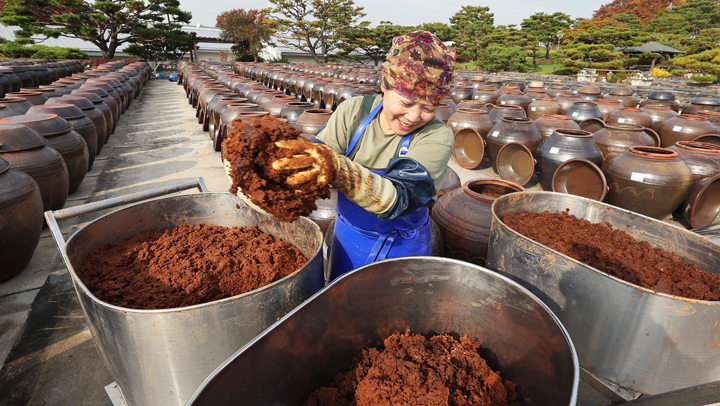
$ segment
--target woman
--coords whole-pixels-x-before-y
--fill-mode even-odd
[[[427,205],[434,200],[441,185],[453,145],[452,129],[434,116],[440,104],[450,91],[456,52],[448,48],[434,35],[426,31],[417,31],[407,35],[396,37],[383,65],[381,88],[383,95],[351,98],[338,106],[325,128],[317,137],[322,143],[305,150],[306,155],[273,162],[274,169],[310,169],[289,177],[287,183],[291,185],[316,182],[320,185],[330,183],[338,189],[337,217],[330,261],[330,280],[367,263],[392,257],[416,255],[431,255],[431,236]],[[279,142],[277,146],[292,148],[298,145],[293,141]]]

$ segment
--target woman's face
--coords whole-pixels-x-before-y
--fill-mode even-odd
[[[380,125],[383,132],[387,134],[394,133],[400,135],[406,135],[425,125],[434,117],[438,107],[413,101],[403,96],[396,91],[392,90],[384,90],[383,107],[380,113]]]

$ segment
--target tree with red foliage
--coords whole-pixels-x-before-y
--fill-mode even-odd
[[[216,19],[216,27],[221,28],[223,39],[234,43],[232,49],[238,60],[242,61],[251,57],[254,62],[258,62],[258,56],[264,47],[269,43],[271,35],[275,33],[275,28],[269,20],[256,9],[233,9],[219,14]]]
[[[670,9],[680,3],[684,2],[684,0],[615,0],[602,6],[593,14],[593,18],[604,19],[619,14],[629,14],[634,15],[640,19],[643,24],[657,17],[661,11]]]

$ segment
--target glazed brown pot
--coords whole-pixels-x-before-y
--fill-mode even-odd
[[[320,130],[328,121],[333,112],[332,110],[322,109],[307,109],[295,120],[295,124],[301,128],[302,132],[307,134],[316,135]]]
[[[444,256],[484,266],[486,262],[492,217],[490,210],[493,200],[505,194],[524,191],[522,187],[506,181],[491,179],[477,179],[468,181],[460,188],[447,193],[438,199],[431,213],[431,217],[437,224],[440,230],[444,244]]]
[[[660,127],[659,133],[662,142],[661,146],[664,148],[672,146],[678,141],[691,141],[695,138],[701,135],[717,133],[717,128],[704,117],[681,114],[676,117],[670,119],[664,122]]]
[[[108,106],[112,116],[112,121],[113,127],[111,133],[112,134],[115,132],[117,124],[119,120],[120,114],[120,108],[115,99],[111,96],[103,89],[96,87],[89,86],[73,90],[71,94],[93,93],[100,97],[102,101]]]
[[[542,139],[536,127],[532,125],[532,120],[522,117],[505,117],[491,129],[486,138],[486,153],[495,172],[497,173],[496,162],[497,155],[501,147],[507,143],[514,142],[524,145],[534,154],[537,147],[540,143]]]
[[[69,185],[68,194],[70,195],[76,192],[79,188],[86,175],[89,161],[89,156],[86,144],[82,137],[72,129],[71,125],[64,119],[54,114],[31,114],[10,117],[0,120],[0,123],[15,124],[19,124],[24,125],[32,129],[48,141],[46,146],[53,148],[61,155],[68,171],[69,181]]]
[[[716,112],[703,110],[698,113],[699,117],[704,117],[714,125],[720,128],[720,112]]]
[[[4,105],[0,103],[0,119],[3,118],[18,115],[20,115],[20,113],[8,108]]]
[[[202,123],[203,125],[203,131],[207,131],[210,132],[211,128],[209,127],[213,126],[213,112],[219,104],[222,104],[222,102],[231,103],[240,103],[246,101],[246,99],[241,98],[236,94],[229,92],[223,92],[221,93],[217,93],[210,99],[208,101],[205,107],[204,116]]]
[[[720,212],[720,173],[694,183],[683,205],[683,213],[690,224],[691,228],[696,228],[705,227],[718,221],[718,215]]]
[[[17,92],[8,93],[5,97],[14,97],[23,98],[27,100],[27,102],[33,105],[40,105],[44,104],[49,98],[40,92],[32,91],[21,91]]]
[[[602,120],[602,114],[599,109],[596,103],[592,101],[577,101],[566,111],[565,115],[569,116],[572,120],[578,123],[593,118],[597,119]]]
[[[491,104],[495,104],[500,95],[497,92],[494,86],[490,85],[479,85],[473,93],[472,96],[472,100],[482,101]]]
[[[673,110],[669,107],[663,106],[646,106],[641,109],[650,116],[652,121],[652,125],[651,127],[654,131],[659,132],[660,127],[664,121],[666,121],[677,116],[679,114]]]
[[[650,106],[664,106],[672,108],[674,111],[679,112],[680,110],[680,104],[675,98],[674,93],[667,91],[654,91],[645,99],[640,103],[639,107]]]
[[[65,119],[72,127],[85,141],[89,155],[88,171],[92,170],[93,163],[96,155],[98,139],[95,124],[86,115],[81,109],[71,104],[53,104],[51,105],[33,106],[26,114],[55,114]]]
[[[47,141],[35,131],[23,125],[2,123],[0,127],[0,157],[9,163],[16,170],[23,172],[33,178],[39,187],[43,205],[43,211],[62,209],[67,199],[69,186],[69,175],[62,157],[56,150],[46,146]]]
[[[248,100],[244,98],[233,98],[229,99],[223,98],[216,103],[213,103],[212,107],[210,110],[208,121],[208,127],[209,137],[214,140],[221,125],[221,119],[222,115],[229,105],[235,105],[240,104]]]
[[[80,96],[65,96],[61,97],[54,97],[49,99],[45,104],[72,104],[80,108],[93,123],[95,126],[97,137],[97,146],[96,155],[100,154],[103,146],[107,141],[108,134],[106,133],[107,129],[107,125],[104,114],[98,109],[95,106],[91,101],[84,97]]]
[[[611,125],[620,124],[628,124],[637,125],[643,127],[651,127],[653,122],[652,117],[641,109],[637,108],[620,108],[620,109],[610,114],[605,120],[606,123]]]
[[[259,107],[265,111],[265,105],[276,96],[284,95],[283,91],[275,90],[267,90],[259,94],[254,101],[251,101],[249,97],[247,101],[258,104]]]
[[[555,97],[555,101],[560,105],[560,114],[565,115],[568,109],[576,102],[582,100],[577,96],[569,94],[563,94]]]
[[[720,146],[712,144],[694,141],[678,141],[675,145],[668,148],[670,150],[676,151],[680,157],[692,171],[695,182],[714,175],[720,173]]]
[[[516,92],[522,93],[522,91],[516,86],[507,85],[505,86],[501,86],[498,90],[497,88],[497,93],[501,96],[505,94],[512,93],[518,93]]]
[[[473,94],[476,90],[471,86],[454,86],[450,92],[450,96],[456,104],[463,100],[467,100],[471,99]]]
[[[698,115],[699,111],[709,111],[720,112],[720,99],[716,98],[708,97],[698,97],[691,100],[689,104],[682,109],[682,114]]]
[[[543,140],[547,138],[557,129],[571,129],[580,130],[580,125],[567,116],[554,114],[556,115],[545,115],[534,121],[533,124],[537,129]]]
[[[443,102],[439,104],[437,111],[436,109],[435,117],[444,122],[445,123],[447,123],[449,119],[452,115],[454,112],[453,108],[448,104]]]
[[[466,169],[476,169],[481,163],[484,156],[485,142],[482,136],[474,128],[469,127],[460,129],[455,133],[452,154],[456,162],[462,167]]]
[[[492,121],[494,126],[495,125],[500,122],[503,118],[508,117],[520,117],[525,118],[526,114],[524,110],[517,106],[496,106],[498,105],[492,107],[488,116]]]
[[[686,198],[693,184],[693,174],[676,152],[664,148],[635,146],[609,162],[605,172],[609,189],[608,197],[609,203],[634,212],[658,219],[666,219]]]
[[[546,93],[549,98],[557,98],[558,96],[565,95],[572,95],[572,90],[568,87],[570,86],[563,85],[559,85],[555,84],[557,85],[551,85],[546,92]]]
[[[457,109],[462,107],[474,109],[479,109],[484,110],[489,113],[488,103],[476,100],[464,100],[457,104],[455,109],[452,111],[456,111]]]
[[[0,256],[3,260],[0,270],[0,283],[6,282],[23,271],[32,258],[41,236],[43,221],[43,203],[38,185],[30,176],[20,171],[11,170],[8,162],[0,158],[0,242]]]
[[[458,175],[449,165],[446,169],[445,174],[443,178],[443,182],[437,194],[437,199],[440,199],[444,195],[448,193],[461,187],[461,181]],[[434,202],[429,205],[429,210],[434,206]]]
[[[280,117],[287,119],[289,123],[294,123],[297,119],[304,111],[309,110],[314,108],[313,103],[309,102],[290,102],[285,105],[281,111]]]
[[[540,118],[545,115],[556,115],[560,114],[560,106],[554,99],[550,98],[539,98],[534,101],[530,103],[527,109],[527,114],[529,119],[536,120]]]
[[[547,191],[552,191],[552,182],[553,176],[556,170],[562,163],[571,159],[585,159],[599,166],[603,163],[603,155],[600,150],[595,144],[592,133],[580,130],[570,130],[558,129],[549,137],[539,144],[534,154],[537,161],[535,169],[538,174],[541,187]]]
[[[20,114],[25,114],[29,108],[33,106],[32,104],[28,103],[25,98],[13,97],[6,97],[4,98],[0,98],[0,104],[2,104],[8,108]]]
[[[603,160],[600,166],[603,172],[605,171],[609,161],[618,156],[626,152],[633,146],[656,146],[656,142],[643,127],[631,124],[617,124],[613,125],[607,124],[604,129],[594,133],[593,137],[595,142],[602,154]]]
[[[633,93],[631,89],[627,87],[616,87],[609,92],[605,97],[606,99],[611,100],[617,100],[621,102],[624,107],[629,107],[633,108],[637,107],[638,103],[638,99]]]
[[[264,106],[263,110],[268,112],[272,115],[276,117],[280,117],[281,112],[287,103],[297,101],[293,96],[284,95],[280,95],[274,97],[269,101]]]
[[[496,104],[502,106],[515,106],[520,107],[527,112],[527,108],[531,102],[531,99],[526,95],[519,91],[508,91],[501,95],[497,100]]]
[[[602,120],[606,121],[609,115],[614,112],[619,111],[623,106],[621,102],[617,100],[605,99],[595,99],[596,105],[597,103],[598,108],[602,114]]]
[[[476,130],[480,136],[484,139],[488,132],[494,125],[487,112],[481,109],[465,108],[458,108],[448,119],[447,123],[455,135],[460,129],[467,128],[472,128]]]

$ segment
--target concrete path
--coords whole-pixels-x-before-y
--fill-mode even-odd
[[[32,261],[22,274],[0,286],[0,406],[37,405],[113,406],[104,388],[114,381],[96,350],[68,273],[49,232],[45,230]],[[192,180],[202,176],[209,189],[215,192],[227,191],[230,185],[225,175],[218,152],[213,151],[208,137],[197,123],[193,110],[188,104],[181,86],[165,80],[152,79],[121,118],[116,130],[96,160],[93,171],[88,174],[79,191],[70,197],[65,207],[69,207]],[[60,222],[65,240],[78,229],[104,213],[96,213]],[[591,406],[610,404],[607,400],[583,383],[578,405]],[[472,171],[461,169],[451,160],[450,166],[457,171],[463,182],[478,177],[498,177],[488,168]]]

